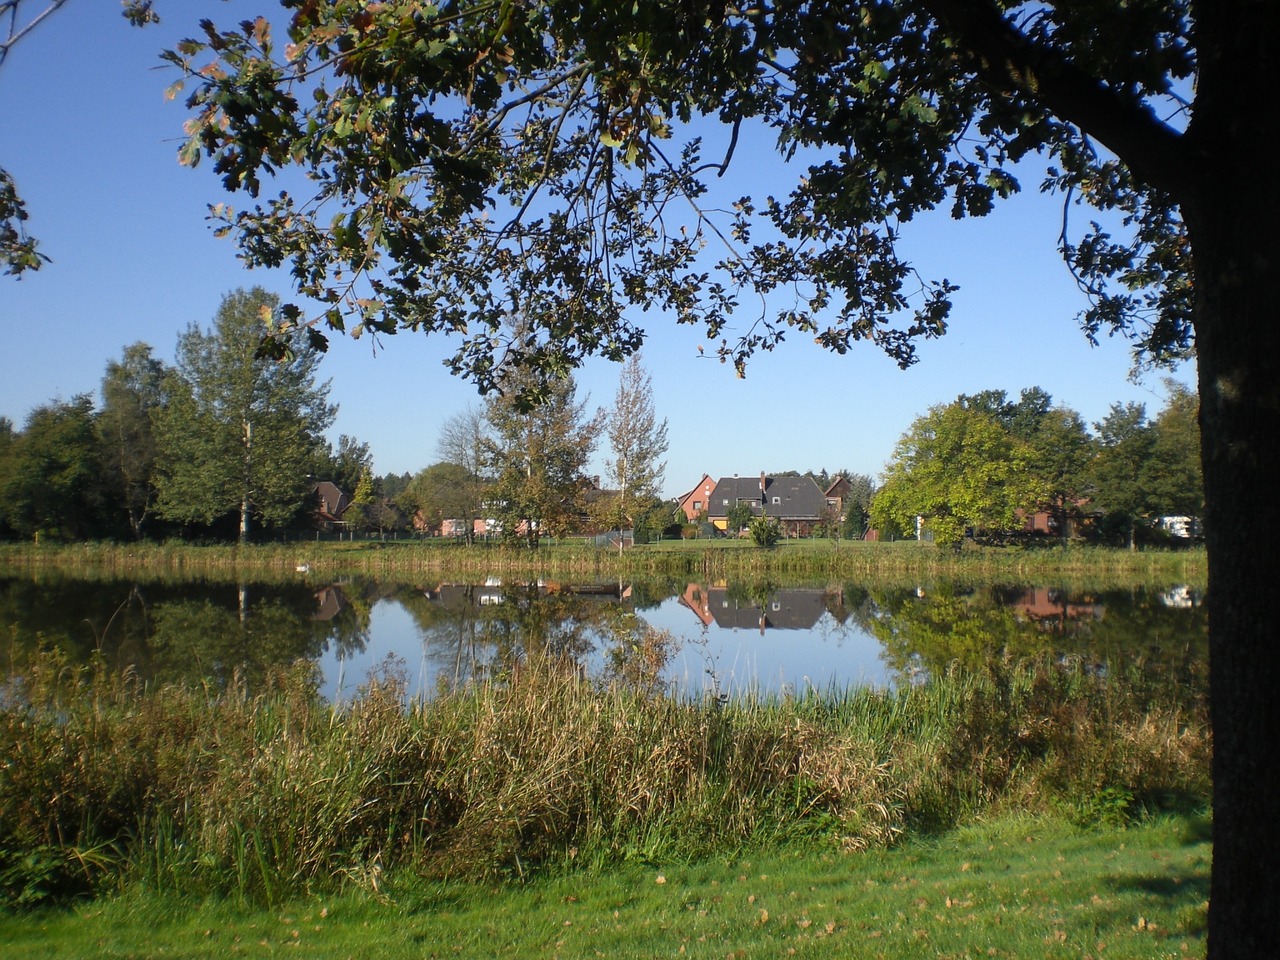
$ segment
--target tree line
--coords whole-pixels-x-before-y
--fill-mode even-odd
[[[160,536],[249,538],[259,528],[283,528],[308,522],[316,476],[358,477],[369,464],[368,447],[343,436],[335,448],[324,439],[337,411],[328,401],[329,383],[317,380],[318,356],[299,342],[284,356],[268,356],[258,349],[271,328],[279,303],[274,294],[256,288],[231,292],[221,302],[210,329],[192,323],[178,338],[174,365],[165,365],[145,342],[134,343],[108,364],[101,385],[100,407],[87,392],[33,409],[20,430],[0,417],[0,535],[11,538],[66,540]]]
[[[1081,536],[1135,547],[1142,538],[1158,535],[1157,518],[1172,516],[1202,517],[1204,505],[1197,395],[1172,379],[1164,381],[1168,400],[1152,419],[1142,403],[1112,404],[1107,415],[1090,430],[1076,410],[1054,405],[1049,394],[1037,387],[1022,390],[1016,402],[1000,390],[984,391],[935,406],[913,422],[897,443],[872,504],[871,523],[888,534],[927,534],[940,544],[957,544],[967,535],[1000,535],[1023,528],[1028,518],[1039,512],[1049,517],[1048,530],[1063,538]]]
[[[575,381],[515,366],[507,388],[447,421],[439,439],[440,460],[415,475],[375,477],[369,445],[343,434],[334,445],[324,438],[338,411],[328,400],[329,382],[317,379],[320,356],[296,331],[279,349],[263,351],[278,323],[279,299],[260,288],[233,291],[224,298],[209,329],[193,324],[179,336],[173,366],[163,363],[147,343],[134,343],[106,365],[99,406],[87,392],[31,411],[21,429],[0,417],[0,538],[50,540],[170,537],[249,540],[256,533],[286,534],[312,530],[318,517],[317,483],[331,480],[347,497],[340,519],[344,530],[381,532],[409,528],[439,532],[447,520],[455,522],[457,535],[471,542],[480,532],[536,544],[543,535],[559,536],[582,529],[662,529],[672,518],[660,495],[667,447],[666,422],[655,414],[650,380],[637,355],[623,366],[614,405],[607,411],[577,400]],[[610,446],[603,480],[585,476],[589,461],[603,438]]]

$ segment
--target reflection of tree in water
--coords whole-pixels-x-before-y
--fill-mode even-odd
[[[347,603],[331,617],[318,620],[316,590],[304,583],[276,585],[164,581],[96,581],[55,578],[37,580],[0,579],[0,617],[19,646],[51,645],[64,649],[75,663],[99,654],[112,671],[132,670],[144,681],[224,682],[238,671],[251,679],[260,678],[270,667],[320,655],[328,643],[363,645],[368,626],[367,609],[362,613],[359,604]],[[7,661],[11,651],[6,649],[0,655]]]
[[[153,631],[149,639],[152,655],[151,673],[157,680],[208,679],[224,684],[238,674],[254,685],[274,666],[320,657],[329,637],[330,624],[310,618],[316,602],[309,590],[300,597],[264,596],[251,586],[230,589],[228,599],[209,597],[163,601],[152,606]]]
[[[444,584],[425,590],[402,589],[393,597],[410,614],[422,636],[426,658],[442,682],[455,684],[481,678],[501,678],[532,657],[556,657],[581,669],[609,643],[611,618],[630,608],[615,596],[586,596],[533,584]]]
[[[315,594],[316,607],[311,616],[312,621],[325,625],[326,632],[324,650],[332,649],[339,660],[362,652],[368,646],[372,607],[384,594],[374,582],[361,580],[335,583],[322,588]]]
[[[1195,603],[1173,606],[1161,592],[1143,589],[1099,591],[993,586],[970,589],[942,583],[922,589],[870,590],[871,605],[858,615],[863,627],[883,645],[885,662],[904,679],[924,670],[933,674],[953,666],[974,671],[996,659],[1019,660],[1048,656],[1077,659],[1096,669],[1137,666],[1183,683],[1201,679],[1207,660],[1207,626],[1203,607]]]
[[[383,599],[395,602],[409,614],[420,633],[425,664],[445,685],[505,675],[533,657],[556,656],[606,678],[649,683],[654,664],[676,651],[636,613],[669,597],[691,595],[686,584],[646,583],[594,588],[498,584],[446,584],[425,588],[358,580],[320,587],[303,582],[237,585],[203,582],[82,580],[45,576],[0,579],[0,623],[13,639],[0,646],[0,666],[10,673],[9,658],[37,644],[57,646],[78,663],[100,654],[111,669],[133,669],[142,680],[224,681],[237,671],[258,679],[271,666],[334,651],[340,661],[367,649],[372,608]],[[882,643],[884,663],[901,677],[929,675],[955,664],[973,670],[996,658],[1047,656],[1078,659],[1093,666],[1138,665],[1151,674],[1199,689],[1207,662],[1205,612],[1196,591],[1131,588],[1088,591],[999,586],[870,587],[857,583],[821,590],[796,590],[763,583],[751,586],[698,587],[706,623],[713,622],[711,608],[738,601],[755,613],[745,623],[785,626],[814,618],[825,641],[865,633]]]

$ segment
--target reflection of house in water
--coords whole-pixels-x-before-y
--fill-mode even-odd
[[[710,626],[714,621],[710,608],[710,602],[706,588],[696,583],[689,583],[679,598],[679,603],[691,610],[704,626]]]
[[[1069,622],[1097,621],[1103,618],[1104,606],[1091,598],[1071,599],[1065,590],[1053,588],[1034,587],[1028,588],[1009,601],[1009,606],[1019,618],[1035,623],[1045,630],[1061,630]]]
[[[706,625],[714,624],[723,629],[751,629],[763,632],[767,629],[783,629],[806,630],[813,628],[827,610],[826,591],[819,589],[790,588],[774,590],[763,596],[751,596],[722,585],[707,587],[690,583],[680,597],[680,603],[688,608]]]
[[[325,622],[331,620],[348,607],[348,601],[340,585],[334,584],[321,589],[316,595],[317,608],[311,619],[315,621]]]
[[[1160,593],[1160,601],[1164,606],[1177,609],[1191,609],[1199,606],[1202,602],[1202,598],[1198,591],[1184,585],[1166,590]]]

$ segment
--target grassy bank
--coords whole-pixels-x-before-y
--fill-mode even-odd
[[[914,960],[920,956],[1137,960],[1204,957],[1210,850],[1204,823],[1180,818],[1160,818],[1130,827],[1078,828],[1059,819],[1008,816],[935,838],[851,856],[812,847],[702,860],[693,865],[627,864],[607,871],[573,874],[520,885],[386,883],[378,890],[299,899],[260,911],[226,900],[192,901],[139,890],[69,909],[0,916],[0,939],[10,960],[80,956],[111,958],[214,958],[283,955],[314,958],[455,956],[528,958],[794,957]]]
[[[799,844],[835,852],[880,848],[1007,809],[1049,811],[1081,823],[1123,822],[1139,811],[1202,805],[1207,801],[1209,740],[1203,704],[1142,676],[1102,678],[1068,664],[995,665],[984,674],[956,674],[894,691],[864,689],[777,699],[688,700],[588,682],[561,662],[529,660],[503,680],[442,692],[427,703],[405,704],[403,680],[390,669],[341,708],[320,701],[308,666],[277,675],[259,689],[176,685],[145,691],[130,677],[70,665],[51,652],[19,664],[0,707],[0,897],[19,906],[140,886],[159,894],[277,904],[298,896],[379,890],[384,878],[496,880],[565,875],[631,862],[688,863],[745,849]]]
[[[1168,584],[1205,582],[1206,568],[1204,550],[1124,550],[1075,546],[972,547],[958,552],[912,542],[887,543],[786,541],[772,549],[760,549],[744,541],[714,541],[671,541],[618,551],[572,541],[532,549],[502,545],[467,546],[438,541],[303,542],[242,547],[153,544],[0,545],[0,569],[25,572],[56,571],[87,576],[147,574],[168,576],[275,577],[294,575],[301,567],[318,576],[364,575],[377,578],[417,580],[420,576],[559,578],[591,581],[634,577],[749,578],[769,577],[777,580],[976,579],[1016,582],[1049,577],[1056,582],[1114,580]]]

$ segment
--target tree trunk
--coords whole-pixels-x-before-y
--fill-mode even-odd
[[[1280,556],[1271,542],[1280,530],[1280,498],[1277,494],[1280,382],[1274,366],[1280,354],[1280,331],[1275,300],[1280,284],[1280,233],[1273,219],[1280,206],[1273,161],[1258,144],[1252,163],[1221,144],[1214,147],[1214,162],[1227,165],[1205,173],[1198,203],[1183,206],[1193,243],[1197,289],[1196,324],[1209,575],[1210,691],[1214,746],[1214,855],[1209,916],[1209,957],[1213,960],[1280,958],[1280,756],[1280,643],[1269,598],[1280,578]]]

